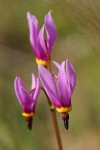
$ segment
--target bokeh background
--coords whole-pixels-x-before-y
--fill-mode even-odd
[[[40,27],[42,26],[44,17],[46,13],[50,10],[52,10],[52,15],[55,21],[58,33],[58,37],[54,46],[52,54],[52,60],[58,61],[60,63],[67,58],[72,62],[76,70],[77,78],[77,84],[72,99],[73,110],[70,114],[70,126],[68,134],[64,128],[62,120],[61,115],[57,113],[57,117],[62,140],[64,150],[100,150],[100,1],[98,0],[39,0],[0,0],[0,150],[56,150],[58,149],[55,136],[49,109],[46,99],[43,93],[40,94],[36,109],[36,114],[33,120],[33,128],[31,132],[27,129],[25,122],[25,118],[21,117],[21,108],[14,93],[13,84],[16,75],[20,75],[29,89],[31,85],[31,73],[34,72],[37,76],[37,66],[35,63],[35,59],[29,40],[29,34],[26,16],[27,11],[31,11],[39,20]],[[52,65],[53,71],[56,71],[55,67]]]

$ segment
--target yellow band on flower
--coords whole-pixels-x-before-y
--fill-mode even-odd
[[[35,114],[32,112],[30,113],[22,112],[22,116],[27,117],[31,117]]]
[[[56,106],[56,110],[61,113],[68,112],[72,110],[72,109],[71,105],[70,107],[65,107],[57,108]]]
[[[46,67],[47,65],[47,61],[44,61],[40,59],[36,58],[36,63],[42,65]]]

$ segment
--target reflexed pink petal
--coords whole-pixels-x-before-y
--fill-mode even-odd
[[[44,25],[43,25],[39,33],[38,37],[38,41],[45,53],[46,54],[47,53],[46,50],[46,46],[44,38]]]
[[[60,97],[61,102],[63,106],[69,106],[70,105],[71,97],[71,93],[70,88],[67,82],[66,74],[65,69],[65,63],[64,61],[61,65],[61,66],[58,73],[58,80],[57,78],[58,82],[58,85]]]
[[[59,98],[56,86],[55,82],[51,73],[44,67],[40,65],[38,65],[39,71],[39,75],[45,89],[47,93],[53,102],[54,103],[58,105],[59,103]]]
[[[44,37],[44,24],[40,31],[38,37],[38,56],[37,54],[38,58],[39,59],[43,59],[41,60],[47,61],[47,55],[45,42]]]
[[[66,74],[68,81],[70,85],[71,90],[71,94],[72,94],[76,84],[76,75],[75,70],[73,66],[68,59],[67,61],[66,59]]]
[[[22,105],[23,101],[23,100],[20,94],[18,82],[18,77],[16,77],[14,83],[14,87],[15,93],[17,97],[20,104]]]
[[[23,103],[26,103],[28,101],[30,104],[30,97],[26,90],[26,88],[23,82],[20,77],[16,77],[14,83],[15,92],[20,104],[23,105]]]
[[[37,55],[37,50],[38,46],[37,43],[38,45],[37,39],[38,41],[38,31],[39,33],[38,28],[38,21],[36,17],[34,16],[29,12],[27,12],[27,17],[28,23],[30,34],[30,42],[33,48],[36,55]]]
[[[34,106],[35,108],[35,104],[38,99],[38,98],[40,91],[41,87],[40,86],[40,82],[38,78],[37,77],[37,82],[36,87],[33,98],[34,100]]]
[[[51,15],[51,11],[48,11],[50,12],[46,15],[44,20],[45,24],[46,31],[47,35],[47,46],[49,51],[51,52],[53,46],[57,36],[56,26],[55,25]]]
[[[32,72],[32,81],[31,90],[36,88],[36,79],[34,74]]]
[[[20,87],[24,87],[22,88],[26,90],[26,87],[23,81],[20,77],[16,77],[18,78],[18,84]]]

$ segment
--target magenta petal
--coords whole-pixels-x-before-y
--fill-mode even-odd
[[[16,77],[14,83],[14,87],[16,95],[20,104],[23,105],[24,103],[29,102],[30,104],[30,97],[26,90],[26,88],[23,82],[20,77]]]
[[[34,100],[34,106],[35,108],[35,104],[38,99],[38,98],[40,91],[41,87],[40,86],[40,82],[38,78],[37,77],[37,82],[36,87],[33,98]]]
[[[47,36],[47,46],[49,51],[51,52],[52,48],[57,36],[56,26],[55,25],[51,15],[51,11],[45,16],[44,23],[45,21],[45,25]]]
[[[48,88],[45,88],[45,85],[44,87],[46,91],[46,92],[53,103],[54,103],[55,107],[59,108],[63,106],[61,104],[59,99],[60,98],[58,98],[54,95],[53,94]],[[42,81],[42,83],[43,83],[43,82]]]
[[[60,100],[63,106],[68,106],[66,107],[70,106],[71,100],[71,93],[70,88],[67,83],[67,80],[65,70],[65,63],[64,61],[61,65],[60,69],[58,73],[58,85],[60,97]]]
[[[38,78],[36,79],[34,74],[32,72],[32,86],[30,94],[31,98],[34,99],[35,102],[38,98],[38,97],[40,90],[40,82]]]
[[[20,77],[16,77],[18,78],[18,83],[19,87],[21,87],[26,90],[26,87],[23,81]]]
[[[14,83],[14,85],[15,93],[18,99],[20,104],[22,105],[24,101],[23,96],[23,94],[21,90],[20,89],[24,88],[22,89],[26,90],[26,88],[24,84],[24,83],[20,77],[16,77]]]
[[[36,79],[34,74],[32,72],[32,81],[31,90],[36,88]]]
[[[59,102],[59,98],[56,86],[55,82],[51,73],[44,67],[40,65],[38,65],[39,73],[40,78],[45,89],[48,95],[51,99],[55,105],[60,105]]]
[[[23,101],[22,96],[20,94],[18,82],[18,77],[16,77],[14,83],[14,87],[15,93],[17,97],[20,104],[22,105]]]
[[[38,28],[38,21],[36,17],[34,16],[29,12],[27,12],[27,17],[28,23],[30,34],[30,42],[33,48],[36,55],[37,55],[37,50],[38,44],[37,46],[38,35],[38,31],[39,33]]]
[[[34,100],[31,98],[29,93],[22,88],[20,88],[20,92],[22,93],[23,102],[22,106],[23,112],[29,113],[34,111],[33,110]]]
[[[38,41],[45,53],[46,55],[46,46],[44,38],[44,25],[43,25],[39,33],[38,37]]]
[[[31,99],[29,94],[26,90],[21,87],[19,87],[20,93],[23,100],[23,106],[24,104],[27,105],[32,103],[32,99]]]
[[[38,37],[38,59],[43,59],[41,60],[47,61],[47,55],[45,42],[44,37],[44,24],[40,31]]]
[[[37,82],[35,91],[33,99],[36,100],[37,100],[40,92],[40,82],[38,78],[37,77]]]
[[[36,85],[36,79],[34,74],[32,72],[32,81],[31,90],[29,94],[30,94],[31,99],[33,99],[35,91]]]
[[[66,74],[68,81],[70,85],[71,93],[72,94],[76,84],[76,75],[75,70],[73,66],[68,59],[67,61],[66,59]]]

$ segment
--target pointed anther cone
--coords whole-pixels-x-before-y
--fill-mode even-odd
[[[33,118],[31,117],[26,117],[26,123],[29,130],[32,130],[32,124]]]
[[[65,129],[68,130],[69,128],[69,114],[67,113],[62,113],[62,117],[64,124]]]

